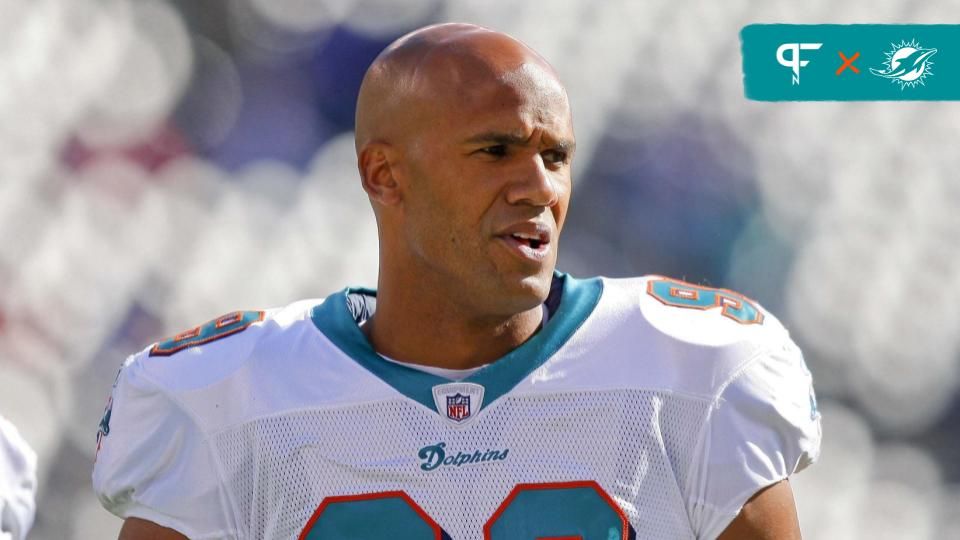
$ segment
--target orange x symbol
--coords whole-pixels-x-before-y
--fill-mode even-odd
[[[843,54],[843,52],[838,51],[839,56],[843,59],[843,64],[837,69],[835,74],[838,76],[848,67],[854,72],[858,74],[860,73],[859,69],[852,64],[860,55],[859,51],[855,52],[849,59]]]

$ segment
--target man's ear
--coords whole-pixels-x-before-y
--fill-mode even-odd
[[[382,142],[370,142],[363,146],[358,156],[358,166],[363,188],[367,193],[371,200],[384,206],[393,206],[399,204],[402,200],[400,184],[397,180],[397,169],[399,162],[399,152],[389,144]]]

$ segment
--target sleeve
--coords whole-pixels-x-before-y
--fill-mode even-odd
[[[0,416],[0,539],[23,540],[32,526],[35,514],[35,501],[37,456],[20,435],[15,426]]]
[[[744,504],[759,490],[784,479],[812,464],[819,455],[821,436],[820,414],[817,410],[811,376],[796,345],[787,338],[782,346],[760,354],[744,366],[721,391],[704,426],[689,476],[688,511],[697,538],[712,539],[720,535],[737,515]]]
[[[93,472],[93,487],[101,503],[107,510],[123,519],[137,517],[178,531],[191,539],[235,538],[209,443],[193,418],[150,378],[139,355],[127,360],[118,376],[99,427],[97,455]]]

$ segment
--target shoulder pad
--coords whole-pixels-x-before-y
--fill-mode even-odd
[[[631,373],[647,387],[667,388],[712,399],[741,368],[760,355],[772,353],[792,344],[786,331],[774,317],[755,302],[732,291],[710,288],[660,276],[605,280],[604,292],[596,317],[589,329],[593,335],[603,336],[590,346],[609,359],[620,358],[610,369],[619,373]]]

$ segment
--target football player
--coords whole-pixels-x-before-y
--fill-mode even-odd
[[[554,70],[539,54],[507,35],[467,24],[443,24],[420,29],[394,42],[373,62],[361,86],[356,117],[356,144],[361,182],[376,215],[381,243],[378,289],[348,288],[322,300],[305,300],[278,310],[233,312],[151,346],[127,360],[112,391],[108,432],[102,435],[92,482],[104,506],[125,520],[120,538],[368,540],[379,539],[474,539],[799,538],[798,521],[788,477],[811,463],[819,453],[820,427],[809,374],[799,351],[778,321],[754,302],[731,291],[706,288],[663,277],[578,279],[555,270],[559,238],[569,206],[575,141],[568,97]]]
[[[19,433],[15,426],[4,418],[0,416],[0,540],[24,540],[33,523],[35,514],[36,469],[37,463],[36,455]]]

